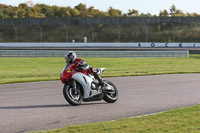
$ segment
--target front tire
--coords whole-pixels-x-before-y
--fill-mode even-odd
[[[111,82],[107,80],[104,81],[104,82],[109,85],[114,89],[114,92],[111,93],[107,92],[104,93],[104,97],[103,100],[109,103],[113,103],[117,101],[118,97],[118,91],[116,86]]]
[[[74,106],[77,106],[81,104],[83,100],[83,96],[80,90],[80,86],[78,84],[76,85],[77,93],[76,95],[75,92],[73,90],[72,86],[69,84],[65,84],[63,90],[63,94],[65,98],[68,103]]]

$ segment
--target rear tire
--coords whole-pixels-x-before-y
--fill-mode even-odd
[[[105,92],[104,95],[104,96],[103,100],[109,103],[113,103],[117,101],[118,99],[118,91],[116,86],[111,82],[107,80],[103,81],[106,83],[107,83],[107,84],[112,86],[115,91],[114,93]]]
[[[75,94],[71,85],[69,84],[65,84],[63,90],[63,94],[65,98],[68,103],[74,106],[77,106],[81,104],[83,100],[83,96],[80,90],[80,86],[77,84],[76,86],[77,90],[77,94]]]

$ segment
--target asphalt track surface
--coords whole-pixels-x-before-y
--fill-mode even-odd
[[[20,133],[30,131],[42,130],[63,127],[67,125],[74,124],[89,123],[94,122],[114,120],[121,118],[155,113],[176,108],[180,108],[195,105],[200,103],[200,74],[184,74],[180,75],[168,75],[146,76],[127,77],[117,78],[106,78],[118,86],[119,98],[117,102],[112,104],[109,104],[103,101],[84,103],[80,106],[75,107],[68,104],[65,100],[62,94],[62,90],[63,86],[60,81],[35,82],[31,83],[5,84],[0,86],[0,133]]]

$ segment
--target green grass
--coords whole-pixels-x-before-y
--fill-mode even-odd
[[[170,74],[191,73],[200,73],[199,65],[200,67],[200,55],[192,55],[188,58],[83,58],[89,65],[96,68],[105,67],[106,69],[102,76],[105,77],[127,76],[148,75]],[[64,58],[0,58],[0,84],[11,83],[23,82],[38,81],[57,80],[59,79],[59,75],[63,68],[65,64]]]
[[[131,118],[116,120],[118,121],[103,122],[87,124],[79,125],[74,125],[59,129],[44,131],[47,133],[56,132],[60,132],[67,133],[76,132],[91,133],[96,132],[100,133],[109,132],[122,133],[120,132],[128,133],[126,132],[146,133],[153,132],[151,133],[172,132],[180,133],[191,132],[193,133],[200,132],[200,104],[189,108],[177,109],[154,115]],[[104,77],[123,76],[149,75],[162,74],[192,73],[199,73],[200,59],[200,55],[191,55],[190,58],[83,58],[89,65],[97,68],[102,67],[108,68],[103,75]],[[36,81],[55,80],[59,79],[59,74],[62,70],[65,64],[64,58],[0,58],[0,84],[8,83],[25,82]]]
[[[43,132],[42,133],[71,133],[75,132],[80,133],[111,133],[109,132],[116,133],[129,133],[127,132],[134,133],[161,133],[165,132],[172,133],[196,133],[200,132],[200,105],[197,105],[189,108],[177,109],[164,112],[153,115],[146,116],[121,119],[114,121],[103,122],[93,123],[78,125],[73,125],[53,130],[47,130]],[[40,133],[42,132],[34,132],[36,133]]]

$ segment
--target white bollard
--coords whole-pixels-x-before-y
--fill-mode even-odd
[[[87,37],[84,37],[84,43],[87,43]]]
[[[75,40],[72,40],[72,43],[75,43]]]

